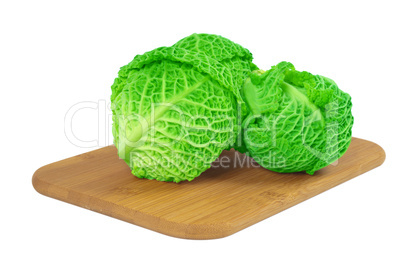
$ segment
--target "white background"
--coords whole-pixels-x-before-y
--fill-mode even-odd
[[[217,266],[221,265],[246,266],[402,266],[401,205],[402,201],[401,158],[401,57],[401,9],[397,1],[294,1],[143,1],[137,2],[109,1],[39,1],[2,1],[0,5],[0,22],[1,150],[1,174],[0,201],[2,218],[0,222],[1,266],[107,266]],[[388,157],[382,166],[231,236],[219,240],[198,241],[173,238],[40,195],[32,188],[31,177],[36,169],[46,164],[95,149],[77,147],[66,138],[64,131],[64,118],[70,107],[80,102],[109,101],[110,89],[119,67],[129,62],[136,55],[163,45],[168,46],[194,32],[216,33],[235,41],[252,51],[257,65],[264,70],[283,60],[291,61],[299,69],[330,77],[353,98],[355,122],[352,135],[376,142],[385,149]],[[72,129],[84,141],[98,138],[97,110],[88,110],[75,117]],[[104,140],[104,128],[100,135]]]

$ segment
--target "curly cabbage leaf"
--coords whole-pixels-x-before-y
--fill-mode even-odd
[[[256,68],[252,63],[252,55],[248,50],[233,42],[220,36],[205,34],[194,34],[181,40],[170,47],[161,47],[137,56],[129,63],[121,68],[112,86],[111,106],[113,113],[113,126],[112,130],[119,157],[125,160],[136,177],[177,182],[193,179],[209,168],[211,163],[221,154],[222,150],[230,148],[234,145],[240,129],[237,106],[245,106],[240,95],[240,90],[248,74]]]
[[[339,89],[335,82],[328,78],[306,72],[298,72],[291,63],[282,62],[267,71],[258,70],[253,72],[245,82],[241,92],[250,113],[243,123],[244,131],[244,141],[251,156],[263,167],[281,173],[305,171],[310,174],[334,162],[344,154],[351,141],[351,131],[353,123],[351,96]]]

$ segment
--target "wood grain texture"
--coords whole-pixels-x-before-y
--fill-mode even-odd
[[[359,175],[381,165],[385,159],[385,153],[381,147],[369,141],[353,138],[349,149],[336,165],[328,166],[311,176],[303,173],[280,174],[250,165],[250,159],[235,151],[224,151],[219,159],[225,162],[227,167],[213,167],[191,182],[183,182],[178,184],[142,179],[133,176],[124,161],[119,159],[115,146],[109,146],[44,166],[34,173],[32,182],[35,189],[41,194],[153,230],[174,237],[193,239],[209,239],[225,237],[256,223]]]

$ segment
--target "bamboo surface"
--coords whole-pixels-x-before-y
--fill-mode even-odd
[[[318,171],[313,175],[302,173],[281,174],[269,171],[258,166],[245,156],[232,150],[223,152],[220,158],[226,167],[212,167],[191,182],[182,182],[177,184],[137,178],[131,174],[128,166],[117,155],[115,146],[109,146],[41,167],[34,173],[32,181],[35,189],[41,194],[91,210],[171,236],[190,239],[210,239],[228,236],[357,176],[381,165],[385,159],[385,151],[375,143],[353,137],[351,145],[343,157],[335,164]]]

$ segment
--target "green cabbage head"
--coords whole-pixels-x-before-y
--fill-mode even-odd
[[[238,108],[245,110],[246,107],[240,96],[240,90],[246,78],[255,67],[252,63],[252,55],[248,50],[233,42],[220,36],[205,34],[194,34],[181,40],[170,47],[161,47],[137,56],[129,63],[121,68],[112,86],[111,106],[113,113],[113,137],[119,155],[129,166],[136,177],[177,182],[193,179],[209,168],[211,163],[221,154],[222,150],[233,147],[240,131]]]
[[[282,62],[267,71],[255,70],[245,82],[241,92],[243,98],[249,110],[249,115],[243,123],[244,130],[243,139],[250,155],[262,166],[267,169],[282,173],[305,171],[310,174],[334,162],[344,154],[351,142],[353,119],[351,112],[352,103],[350,95],[340,90],[333,80],[319,75],[313,75],[305,71],[301,72],[297,71],[291,63]]]

